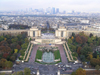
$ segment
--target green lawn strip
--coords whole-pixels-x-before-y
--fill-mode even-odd
[[[31,51],[29,55],[30,58],[30,56],[33,48],[32,46]],[[29,57],[28,60],[29,62]]]
[[[58,50],[54,51],[55,60],[56,59],[62,58],[60,56],[60,54],[59,50]]]
[[[27,56],[31,46],[31,43],[30,45],[27,52],[24,60],[26,60]]]
[[[72,60],[71,56],[69,52],[66,44],[65,44],[67,51],[71,60]]]
[[[60,61],[56,62],[57,63],[61,62],[61,58],[59,50],[55,50],[57,51],[54,51],[55,60],[60,58]]]
[[[35,61],[38,61],[36,59],[42,59],[42,56],[43,52],[39,50],[37,50],[36,56]]]

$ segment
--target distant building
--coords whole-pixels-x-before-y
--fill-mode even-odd
[[[53,6],[52,10],[52,14],[55,14],[55,8]]]
[[[10,27],[7,25],[2,25],[2,28],[6,30]]]
[[[81,23],[89,23],[89,20],[81,20]]]
[[[59,12],[59,8],[56,8],[56,14],[60,13]]]

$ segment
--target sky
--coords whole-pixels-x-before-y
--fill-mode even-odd
[[[38,9],[42,8],[45,9],[49,7],[53,7],[61,9],[59,10],[61,11],[65,10],[66,12],[74,10],[74,11],[81,12],[100,12],[100,0],[0,0],[0,11],[9,11],[14,10],[12,11],[17,10],[22,10],[20,9],[25,10],[30,8],[34,9]]]

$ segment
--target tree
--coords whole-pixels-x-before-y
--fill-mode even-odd
[[[15,47],[19,50],[22,48],[20,47],[22,46],[18,45]]]
[[[76,40],[77,43],[82,44],[83,43],[81,37],[78,35],[77,35],[75,40]]]
[[[85,57],[89,56],[87,55],[92,52],[92,51],[91,47],[87,46],[84,46],[81,50],[81,54],[85,56]]]
[[[80,54],[81,52],[80,53],[81,48],[80,45],[77,49],[77,53]]]
[[[80,55],[80,58],[83,63],[85,60],[85,56],[84,55]]]
[[[5,73],[0,73],[0,75],[5,75]]]
[[[15,42],[10,45],[11,49],[15,49],[17,45],[17,43]]]
[[[23,56],[25,53],[23,50],[20,50],[19,53]]]
[[[17,53],[18,51],[18,49],[14,49],[14,53]]]
[[[17,72],[17,75],[24,75],[22,71],[18,71],[20,72]]]
[[[71,75],[86,75],[86,71],[81,68],[78,68],[74,73],[73,71]]]
[[[73,56],[78,57],[78,54],[75,52],[73,52]]]
[[[72,39],[68,39],[68,43],[71,44],[72,43]]]
[[[3,68],[5,68],[5,63],[7,60],[3,58],[0,60],[0,66]]]
[[[95,58],[97,58],[97,53],[98,52],[94,51],[93,56]]]
[[[27,47],[27,43],[25,43],[21,45],[22,49],[26,49]]]
[[[86,75],[86,71],[81,68],[80,68],[76,70],[76,75]]]
[[[0,42],[0,46],[8,46],[8,45],[7,41],[4,40]]]
[[[21,40],[20,42],[19,40],[18,43],[21,47],[22,43]]]
[[[86,36],[81,36],[82,42],[82,43],[86,43],[88,39]]]
[[[3,58],[7,58],[9,54],[8,53],[4,53],[3,56]]]
[[[92,38],[88,38],[88,42],[90,43],[94,43],[93,42]]]
[[[73,31],[72,36],[75,37],[75,33]]]
[[[13,43],[18,41],[18,40],[17,36],[16,38],[13,38],[12,41]]]
[[[15,61],[16,58],[13,54],[10,58],[11,61]]]
[[[91,38],[93,35],[91,32],[89,36]]]
[[[13,65],[14,64],[10,61],[6,61],[5,64],[5,66],[7,69],[12,67]]]
[[[71,39],[73,40],[74,38],[72,35]]]
[[[25,68],[24,70],[24,74],[27,75],[31,75],[30,72],[32,71],[28,68]]]
[[[100,58],[98,54],[97,57],[98,60]]]
[[[95,68],[97,71],[100,69],[100,66],[98,65],[96,65]]]
[[[3,41],[4,40],[4,36],[0,36],[0,41]]]
[[[94,57],[93,56],[91,52],[90,55],[89,53],[87,58],[90,60]]]
[[[27,37],[26,39],[25,37],[25,43],[28,43],[29,42]]]
[[[90,61],[91,65],[95,67],[96,65],[100,65],[100,60],[95,58],[92,58]]]
[[[72,72],[71,75],[77,75],[76,72]]]
[[[76,51],[76,46],[72,45],[71,44],[71,49],[74,51]]]

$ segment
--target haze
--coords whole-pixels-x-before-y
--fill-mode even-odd
[[[85,12],[100,12],[100,7],[99,3],[100,5],[100,0],[0,0],[0,11],[10,11],[14,10],[12,11],[19,10],[25,10],[30,8],[34,9],[38,9],[42,8],[45,9],[49,7],[52,7],[59,8],[61,12],[62,11],[64,10],[68,12],[69,11],[76,10],[74,11]]]

